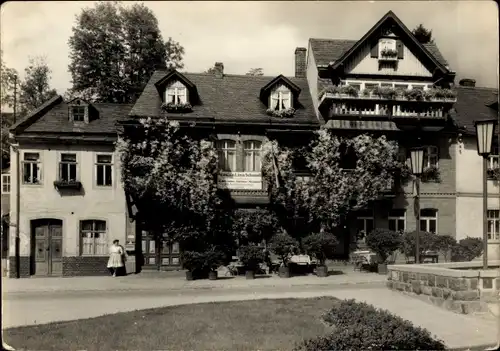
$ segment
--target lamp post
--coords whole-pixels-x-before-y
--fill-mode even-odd
[[[421,147],[410,149],[411,170],[416,179],[415,185],[416,189],[415,206],[416,228],[416,235],[415,262],[416,264],[420,263],[420,249],[419,245],[420,227],[420,178],[423,171],[424,155],[424,149],[425,148]]]
[[[477,150],[479,155],[483,157],[483,269],[488,269],[488,264],[487,249],[488,245],[487,224],[487,180],[488,158],[491,152],[494,131],[497,120],[493,119],[486,120],[475,121],[475,126],[477,138]]]

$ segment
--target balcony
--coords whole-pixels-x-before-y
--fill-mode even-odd
[[[430,106],[426,108],[421,106],[410,106],[402,104],[393,104],[391,105],[383,103],[356,103],[352,102],[346,103],[340,102],[331,104],[330,111],[331,116],[354,117],[362,117],[376,119],[388,119],[393,117],[430,118],[434,118],[438,119],[445,118],[446,114],[444,107]]]

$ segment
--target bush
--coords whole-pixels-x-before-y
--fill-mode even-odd
[[[288,234],[284,232],[276,234],[271,240],[270,243],[270,250],[280,257],[282,264],[286,266],[288,262],[288,255],[292,252],[294,248],[298,247],[298,242]]]
[[[308,236],[303,239],[302,244],[307,253],[315,257],[319,262],[321,266],[324,266],[326,259],[330,259],[334,257],[336,249],[339,243],[337,239],[334,234],[323,232],[308,235]]]
[[[414,257],[416,249],[415,244],[416,235],[416,231],[408,232],[404,233],[402,238],[401,245],[401,250],[406,257]],[[429,250],[433,250],[435,247],[437,235],[432,233],[426,232],[420,232],[419,239],[419,244],[420,258],[424,252]]]
[[[452,248],[451,253],[451,260],[454,262],[467,262],[472,260],[480,256],[483,252],[483,240],[480,238],[467,237],[467,238],[461,240]]]
[[[435,239],[432,250],[434,250],[440,253],[444,256],[445,262],[449,261],[450,259],[450,253],[451,253],[453,249],[457,244],[456,240],[452,237],[448,235],[438,235]]]
[[[401,234],[387,229],[375,229],[368,233],[365,239],[366,245],[373,251],[379,255],[382,260],[382,263],[385,263],[388,257],[394,253],[401,246],[402,238]]]
[[[260,263],[262,263],[264,259],[264,253],[262,248],[252,244],[250,245],[240,247],[239,252],[239,257],[240,261],[244,264],[246,270],[251,271],[256,271],[258,268]]]
[[[216,248],[213,248],[203,252],[189,251],[185,251],[181,253],[181,257],[182,263],[184,268],[191,272],[195,275],[203,275],[213,270],[217,269],[218,266],[223,263],[224,259],[226,258],[224,253]]]
[[[392,314],[387,311],[377,309],[370,305],[352,300],[344,300],[337,305],[324,316],[324,321],[335,326],[335,330],[331,335],[306,340],[299,346],[298,350],[314,351],[319,350],[432,350],[444,350],[445,346],[442,341],[434,339],[427,330],[415,326],[410,322]]]

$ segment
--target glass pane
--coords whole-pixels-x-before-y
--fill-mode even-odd
[[[370,233],[373,230],[374,224],[373,220],[369,219],[367,219],[366,222],[366,233]]]
[[[81,221],[81,227],[83,231],[91,231],[92,229],[92,221]]]
[[[62,154],[61,157],[61,161],[64,162],[76,162],[76,154]]]
[[[110,186],[112,183],[112,173],[111,166],[104,166],[105,174],[105,185]]]
[[[427,228],[427,221],[425,220],[420,220],[420,230],[423,231],[428,231]]]
[[[261,160],[260,153],[256,152],[254,156],[254,171],[260,172],[261,170]]]
[[[357,222],[357,229],[360,230],[365,230],[364,224],[364,220],[360,219],[358,219]]]
[[[247,171],[253,171],[253,163],[252,165],[253,158],[252,160],[253,153],[248,151],[245,151],[244,157],[245,169]]]
[[[171,264],[174,265],[179,265],[179,258],[177,257],[172,257],[171,260]]]
[[[145,253],[147,252],[147,242],[146,240],[142,240],[142,252]]]
[[[405,209],[393,209],[389,211],[389,217],[404,217],[405,215]]]
[[[39,159],[39,153],[25,153],[24,156],[24,160],[29,161],[38,161]]]
[[[153,255],[156,251],[155,250],[155,242],[153,241],[149,241],[149,253],[153,253]]]
[[[170,265],[170,259],[168,257],[164,257],[163,259],[162,257],[162,265]]]
[[[437,230],[436,225],[437,224],[435,220],[429,220],[429,232],[434,233],[436,233]]]
[[[498,220],[496,220],[495,223],[495,232],[497,235],[497,237],[500,232],[500,221]]]
[[[97,168],[97,185],[101,185],[100,186],[104,185],[104,166],[100,165],[98,165]]]
[[[172,245],[172,253],[179,253],[179,243],[175,242]]]
[[[432,209],[426,208],[428,209],[421,209],[420,214],[421,217],[435,217],[437,215],[437,211],[436,209]]]
[[[112,161],[112,155],[98,155],[97,158],[97,163],[111,163]]]
[[[76,181],[76,164],[70,164],[69,167],[69,180]]]
[[[60,180],[66,181],[69,180],[68,167],[68,165],[66,164],[60,164]]]
[[[230,171],[235,171],[235,162],[236,156],[235,151],[227,151],[227,169]]]
[[[396,228],[396,221],[391,219],[390,219],[388,223],[389,230],[394,231],[398,230]]]
[[[106,231],[106,222],[104,221],[95,221],[95,226],[97,231],[101,231],[102,232]]]
[[[401,220],[398,220],[398,226],[397,230],[400,231],[404,231],[405,229],[405,221],[403,219],[399,219]]]
[[[494,222],[491,220],[490,219],[487,223],[487,231],[489,234],[494,233]]]
[[[32,169],[32,164],[30,163],[24,163],[23,168],[23,179],[24,183],[32,183],[33,181],[33,176],[31,171]]]

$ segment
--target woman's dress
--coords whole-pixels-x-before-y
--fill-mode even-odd
[[[123,252],[122,247],[113,245],[110,249],[109,252],[110,252],[110,256],[108,261],[107,268],[114,268],[123,267],[124,265],[122,258]]]

